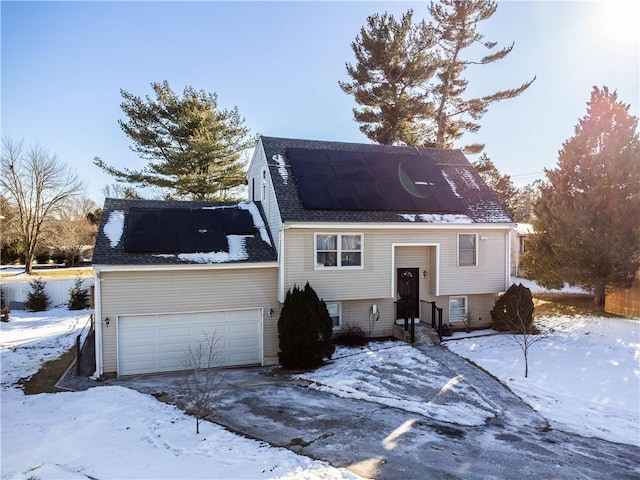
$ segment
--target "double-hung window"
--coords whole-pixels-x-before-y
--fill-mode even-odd
[[[337,302],[327,302],[326,305],[329,315],[332,320],[333,324],[333,330],[339,330],[341,327],[341,303]]]
[[[467,296],[453,296],[449,298],[449,321],[452,323],[464,322],[466,318],[467,312]]]
[[[315,235],[315,262],[316,268],[362,268],[363,264],[362,259],[362,234],[318,234]]]
[[[477,266],[477,234],[458,234],[458,266]]]

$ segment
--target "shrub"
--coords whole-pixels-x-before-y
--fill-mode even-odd
[[[534,306],[531,291],[526,287],[521,284],[512,284],[504,294],[499,297],[490,313],[492,320],[494,329],[500,331],[505,331],[530,332],[532,327]]]
[[[338,345],[349,346],[362,346],[367,344],[368,340],[367,336],[363,329],[358,325],[348,324],[346,329],[337,334],[333,339],[333,343]]]
[[[331,340],[333,325],[324,301],[319,298],[308,282],[302,290],[296,286],[287,292],[278,323],[279,343],[280,351],[278,355],[281,364],[284,368],[299,369],[315,368],[323,364],[324,358],[330,358],[334,351],[334,347]]]
[[[70,299],[68,305],[68,310],[80,310],[88,308],[90,303],[89,298],[89,291],[83,287],[83,280],[79,278],[76,279],[74,287],[70,291]]]
[[[25,304],[26,308],[31,311],[42,311],[47,310],[50,304],[50,300],[45,290],[45,283],[39,279],[35,279],[31,284],[31,290],[27,296],[27,300]]]

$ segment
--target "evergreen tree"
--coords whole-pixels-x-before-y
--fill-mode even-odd
[[[593,289],[595,305],[603,305],[606,290],[629,287],[640,264],[640,145],[637,128],[638,119],[628,113],[629,106],[620,102],[616,92],[610,93],[607,87],[600,89],[594,86],[588,106],[587,113],[576,125],[574,136],[564,143],[555,169],[546,170],[547,182],[541,189],[541,196],[535,206],[534,228],[537,233],[533,236],[525,267],[530,274],[544,286],[556,286],[563,281]]]
[[[89,308],[90,304],[90,300],[89,291],[85,288],[83,288],[83,279],[77,278],[73,287],[70,292],[70,299],[68,305],[68,310],[80,310],[84,309]]]
[[[435,72],[434,55],[430,52],[434,40],[433,31],[424,21],[413,24],[413,10],[408,10],[398,22],[390,13],[376,14],[368,17],[366,26],[361,28],[360,34],[351,45],[356,58],[356,65],[345,64],[352,82],[338,82],[342,90],[353,97],[361,107],[353,110],[354,118],[360,125],[360,130],[370,139],[381,144],[425,145],[432,136],[423,121],[433,112],[433,106],[428,99],[427,83]]]
[[[121,94],[125,101],[120,105],[128,120],[118,122],[125,133],[134,143],[132,149],[150,163],[141,171],[121,170],[109,166],[99,158],[94,159],[94,163],[119,181],[146,187],[152,186],[168,189],[170,197],[200,200],[226,200],[234,190],[245,183],[244,163],[240,154],[254,143],[236,108],[229,110],[218,110],[216,94],[196,90],[189,86],[185,88],[182,96],[175,94],[166,82],[151,84],[155,94],[155,100],[147,96],[143,99],[121,89]]]
[[[279,345],[280,351],[278,355],[281,365],[285,368],[299,368],[304,369],[315,368],[323,364],[323,358],[330,358],[334,351],[334,347],[331,340],[333,324],[326,307],[325,302],[318,297],[315,291],[307,282],[303,290],[296,286],[287,292],[278,323]]]
[[[437,34],[438,58],[437,82],[433,88],[435,108],[434,118],[436,126],[436,147],[448,148],[466,132],[477,132],[481,126],[477,122],[486,112],[490,104],[502,100],[516,97],[525,91],[533,82],[535,78],[514,89],[499,91],[490,95],[464,100],[463,96],[469,83],[462,75],[468,66],[473,64],[486,65],[504,58],[512,51],[514,44],[489,54],[478,60],[465,59],[464,51],[477,43],[491,50],[496,46],[496,42],[485,41],[484,36],[477,31],[478,23],[491,17],[497,9],[497,3],[491,0],[441,0],[430,4],[429,11],[434,21]],[[464,147],[468,153],[478,153],[485,145],[475,144]]]
[[[463,96],[469,82],[461,76],[470,64],[486,65],[506,57],[513,48],[513,44],[477,60],[466,59],[464,55],[466,49],[477,43],[491,50],[496,46],[496,42],[488,42],[476,31],[478,22],[489,18],[496,12],[497,4],[490,0],[440,0],[430,5],[429,11],[436,24],[412,23],[413,11],[409,10],[399,23],[390,13],[371,15],[355,41],[351,45],[356,57],[356,65],[346,64],[352,82],[338,82],[345,93],[352,95],[361,108],[354,109],[354,117],[367,137],[378,143],[449,148],[466,132],[477,132],[480,126],[477,122],[486,112],[491,103],[521,95],[536,78],[514,89],[499,91],[490,95],[464,100]],[[485,146],[475,143],[464,148],[468,153],[478,153]]]
[[[31,291],[27,294],[27,298],[25,305],[29,311],[35,312],[47,310],[51,302],[48,295],[45,290],[46,285],[41,279],[35,279],[30,283]]]

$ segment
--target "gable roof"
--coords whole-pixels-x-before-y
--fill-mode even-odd
[[[460,150],[448,149],[424,148],[293,139],[262,136],[260,139],[266,158],[281,217],[284,222],[401,222],[450,223],[514,223],[493,192],[485,183]],[[296,173],[300,174],[300,164],[292,168],[292,158],[305,152],[299,149],[319,151],[329,155],[339,152],[358,152],[366,156],[386,157],[397,162],[400,158],[416,159],[425,158],[425,173],[434,167],[445,180],[449,190],[448,195],[454,197],[460,208],[458,212],[445,212],[442,208],[404,209],[392,208],[374,209],[306,208]]]
[[[252,202],[231,203],[191,201],[133,200],[106,198],[104,205],[93,257],[93,265],[172,265],[270,262],[276,262],[276,253],[258,205]]]

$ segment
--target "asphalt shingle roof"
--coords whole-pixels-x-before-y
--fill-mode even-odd
[[[216,207],[238,207],[237,203],[189,201],[135,200],[107,198],[104,204],[101,222],[98,232],[92,263],[96,265],[178,265],[210,263],[206,262],[178,258],[177,252],[166,252],[166,254],[129,252],[125,251],[124,247],[127,230],[129,212],[131,208],[176,209],[185,209],[185,210]],[[271,240],[269,244],[262,238],[266,235],[264,227],[261,231],[254,221],[255,233],[243,239],[246,252],[246,258],[241,260],[231,259],[223,263],[241,263],[276,262],[276,253]],[[117,244],[113,245],[113,235],[109,235],[108,226],[105,232],[105,227],[114,213],[118,216],[124,215],[124,222],[122,235]],[[264,218],[258,203],[256,203],[262,219]]]
[[[460,150],[379,145],[280,138],[261,136],[261,142],[265,153],[283,222],[409,222],[423,214],[431,214],[436,212],[414,212],[358,210],[308,209],[304,207],[300,193],[287,153],[287,148],[315,149],[329,151],[350,151],[368,153],[381,153],[391,156],[397,155],[430,156],[446,178],[453,192],[461,201],[464,209],[462,213],[470,218],[473,223],[514,223],[493,192],[484,182]],[[436,215],[429,222],[438,223]]]

